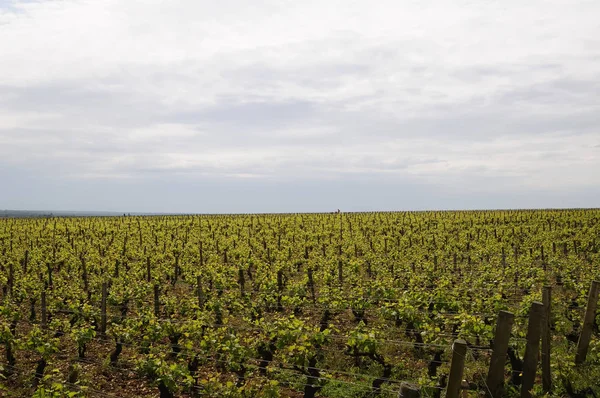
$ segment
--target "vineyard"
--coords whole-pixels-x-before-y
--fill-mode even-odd
[[[259,215],[231,215],[0,219],[0,396],[7,397],[391,397],[568,396],[574,398],[600,395],[600,312],[597,307],[600,272],[600,210],[542,210],[538,211],[473,211]]]

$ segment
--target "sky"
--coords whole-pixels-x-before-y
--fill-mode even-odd
[[[361,1],[341,0],[227,0],[215,1],[193,0],[0,0],[0,209],[208,213],[517,208],[600,207],[600,1],[440,0]]]

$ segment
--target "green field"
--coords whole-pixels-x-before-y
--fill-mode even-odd
[[[541,322],[541,334],[548,337],[532,358],[536,370],[531,396],[583,396],[600,393],[600,313],[597,308],[587,326],[584,322],[591,282],[600,279],[600,210],[562,210],[508,211],[476,211],[245,215],[0,219],[0,396],[7,397],[97,396],[102,397],[198,396],[207,397],[397,397],[402,381],[418,386],[422,396],[446,397],[455,339],[467,341],[461,394],[474,397],[489,393],[488,376],[498,315],[503,310],[515,314],[505,366],[505,396],[519,396],[527,372],[523,372],[530,312],[534,302],[542,302],[544,286],[551,287],[550,318]],[[585,360],[575,361],[580,334],[588,325],[592,335]],[[541,370],[549,350],[551,382],[551,391],[545,394]]]

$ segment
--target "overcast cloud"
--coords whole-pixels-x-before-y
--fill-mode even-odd
[[[452,208],[560,207],[599,207],[600,203],[600,1],[422,1],[328,1],[70,0],[23,1],[0,0],[0,209],[101,210],[175,212],[256,212]]]

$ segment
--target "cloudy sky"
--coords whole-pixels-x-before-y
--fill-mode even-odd
[[[600,199],[600,1],[430,0],[357,1],[343,0],[224,0],[218,1],[182,0],[0,0],[0,209],[87,210],[175,212],[256,212],[455,208],[598,207]]]

